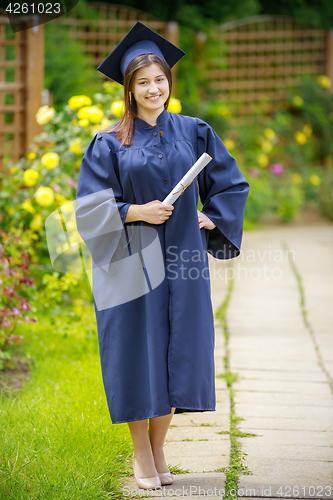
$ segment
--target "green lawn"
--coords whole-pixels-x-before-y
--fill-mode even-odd
[[[81,322],[51,324],[49,317],[42,317],[39,324],[22,324],[16,333],[24,335],[24,350],[33,357],[32,379],[26,383],[21,393],[11,393],[7,396],[1,395],[0,404],[0,498],[8,500],[32,499],[81,500],[116,499],[125,498],[122,493],[122,478],[132,472],[130,462],[132,443],[127,424],[111,424],[102,382],[97,335],[93,321],[90,330]]]

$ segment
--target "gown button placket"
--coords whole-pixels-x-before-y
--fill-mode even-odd
[[[161,154],[159,154],[158,157],[160,159],[162,159],[163,155]]]
[[[155,130],[153,133],[153,136],[157,136],[157,132]]]

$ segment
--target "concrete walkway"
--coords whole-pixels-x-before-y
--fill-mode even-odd
[[[213,308],[215,313],[226,297],[228,281],[234,276],[234,283],[227,312],[227,322],[230,335],[228,356],[231,370],[238,374],[238,381],[233,383],[236,416],[243,418],[238,425],[239,430],[256,435],[239,438],[242,452],[246,453],[244,463],[253,474],[249,475],[239,474],[238,497],[312,498],[333,499],[333,224],[308,227],[286,226],[244,233],[242,255],[232,261],[210,260]],[[173,485],[163,487],[162,491],[150,492],[148,496],[154,496],[221,499],[225,485],[225,474],[216,471],[229,464],[230,446],[230,397],[224,378],[216,378],[217,399],[216,412],[178,414],[174,416],[166,440],[165,453],[168,464],[192,471],[185,474],[175,474]],[[225,337],[220,325],[216,322],[216,374],[224,373]],[[133,497],[139,491],[133,477],[123,484],[131,489]]]

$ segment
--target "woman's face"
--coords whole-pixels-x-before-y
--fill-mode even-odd
[[[155,63],[137,70],[137,71],[134,77],[133,87],[131,90],[135,98],[137,105],[137,110],[138,114],[146,114],[150,112],[154,112],[154,116],[158,111],[162,112],[164,109],[164,104],[169,96],[169,83],[161,67]]]

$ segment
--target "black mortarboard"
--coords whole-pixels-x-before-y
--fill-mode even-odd
[[[130,62],[137,56],[148,53],[153,53],[162,57],[168,64],[170,68],[174,66],[179,59],[185,55],[185,52],[180,49],[163,37],[143,24],[139,20],[136,23],[115,48],[97,68],[102,73],[121,84],[123,84],[123,76]]]

